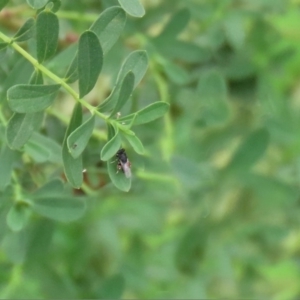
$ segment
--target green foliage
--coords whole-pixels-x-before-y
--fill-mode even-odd
[[[0,299],[64,298],[69,299],[238,299],[243,298],[298,299],[300,295],[298,261],[299,236],[300,124],[299,72],[300,68],[299,35],[296,30],[300,24],[297,1],[176,0],[172,1],[110,0],[72,1],[50,0],[0,0],[1,19],[0,32]],[[121,162],[131,169],[131,177],[127,177],[115,155],[121,147],[127,151]]]

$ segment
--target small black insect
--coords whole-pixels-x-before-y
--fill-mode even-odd
[[[126,150],[122,148],[117,151],[116,156],[118,162],[117,165],[117,169],[122,171],[128,179],[129,178],[131,177],[131,164],[127,157],[127,155],[125,151]]]

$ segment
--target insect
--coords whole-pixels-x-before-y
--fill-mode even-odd
[[[127,178],[130,178],[131,176],[131,164],[127,157],[127,155],[125,151],[126,150],[122,148],[118,150],[116,154],[117,162],[118,162],[117,165],[118,172],[120,169],[124,173]]]

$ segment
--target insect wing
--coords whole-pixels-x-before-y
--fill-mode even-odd
[[[124,163],[120,161],[121,167],[122,167],[122,171],[123,171],[126,177],[126,178],[130,178],[131,177],[131,173],[130,162],[129,163],[128,159],[126,163]]]

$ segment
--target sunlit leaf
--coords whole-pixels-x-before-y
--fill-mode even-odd
[[[143,17],[145,13],[145,10],[143,6],[140,2],[139,0],[130,0],[132,1],[124,0],[118,0],[123,9],[130,15],[134,17]]]

